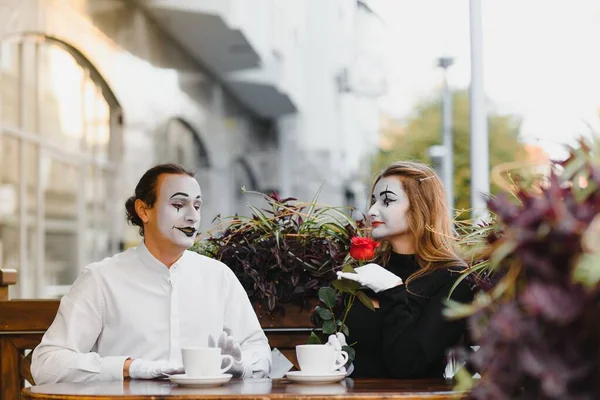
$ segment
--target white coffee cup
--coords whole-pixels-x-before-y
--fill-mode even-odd
[[[197,377],[221,375],[232,367],[234,362],[232,355],[221,355],[221,348],[215,347],[194,347],[192,348],[182,348],[182,360],[186,375],[189,377]],[[223,368],[221,367],[223,359],[228,359],[229,361],[228,365]]]
[[[296,345],[296,353],[299,365],[302,372],[314,374],[328,374],[338,369],[346,364],[348,360],[348,354],[344,351],[336,351],[331,345],[308,344],[306,345]]]

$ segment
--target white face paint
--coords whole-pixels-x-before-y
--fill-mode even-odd
[[[162,177],[157,200],[155,205],[157,226],[161,235],[173,244],[182,248],[186,249],[192,246],[198,232],[201,216],[200,209],[202,202],[200,187],[196,179],[187,175],[175,174],[169,174]]]
[[[389,240],[395,237],[400,236],[409,232],[408,219],[407,213],[409,208],[409,200],[401,182],[397,177],[392,176],[380,179],[375,186],[372,194],[373,204],[368,211],[368,215],[371,220],[372,228],[372,236],[376,239],[384,239]]]

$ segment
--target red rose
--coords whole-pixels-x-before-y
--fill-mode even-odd
[[[374,256],[375,250],[381,243],[368,238],[357,237],[353,237],[351,241],[350,252],[351,257],[359,261],[364,261],[371,260]]]

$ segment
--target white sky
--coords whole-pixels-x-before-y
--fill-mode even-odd
[[[483,0],[484,85],[486,94],[499,112],[512,112],[524,118],[521,134],[524,141],[538,143],[555,158],[564,155],[559,144],[573,141],[578,136],[589,132],[586,122],[599,129],[600,122],[600,0]],[[404,118],[419,99],[434,95],[441,81],[441,72],[436,66],[436,58],[443,55],[455,56],[455,64],[451,67],[449,75],[450,85],[455,88],[468,88],[470,77],[469,0],[370,0],[374,10],[385,20],[389,42],[385,44],[387,52],[389,91],[381,103],[385,111],[397,117]]]

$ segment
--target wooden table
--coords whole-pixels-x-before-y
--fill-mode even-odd
[[[65,399],[90,400],[115,399],[186,399],[226,399],[239,398],[247,400],[286,399],[304,399],[309,398],[313,400],[325,398],[348,399],[364,398],[372,399],[457,399],[465,397],[466,393],[452,391],[453,383],[442,380],[397,380],[375,379],[346,379],[336,384],[321,384],[317,385],[293,383],[286,379],[233,380],[222,386],[203,388],[187,388],[176,386],[167,380],[155,381],[134,380],[121,382],[69,383],[41,385],[23,389],[22,396],[23,400],[43,399],[48,400]]]

